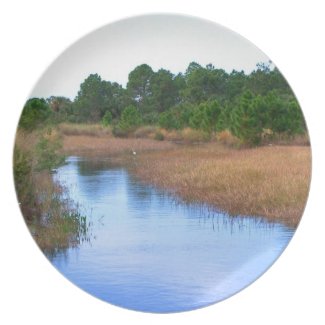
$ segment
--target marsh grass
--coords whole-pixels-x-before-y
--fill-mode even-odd
[[[57,126],[58,131],[63,135],[83,135],[95,137],[106,136],[111,136],[112,134],[112,130],[110,126],[102,126],[104,125],[98,123],[96,124],[82,124],[66,123],[62,123]]]
[[[79,210],[68,197],[65,188],[54,181],[50,169],[55,165],[62,162],[62,157],[58,154],[60,135],[56,130],[48,129],[40,131],[29,132],[17,130],[14,153],[14,173],[17,196],[23,216],[32,235],[40,248],[49,256],[53,256],[58,252],[77,245],[81,242],[90,240],[90,235],[89,230],[90,224],[85,216],[80,215]]]
[[[83,135],[84,136],[67,136],[63,137],[63,153],[68,154],[90,156],[114,156],[124,154],[131,155],[134,150],[137,154],[150,151],[162,151],[176,147],[174,143],[166,141],[159,141],[150,139],[130,138],[99,137],[95,138]]]
[[[33,175],[36,186],[36,202],[38,209],[38,213],[27,219],[27,224],[35,240],[42,251],[52,256],[61,251],[70,247],[74,247],[82,242],[90,240],[89,229],[91,225],[87,218],[79,213],[78,207],[74,205],[72,201],[66,196],[65,188],[53,181],[52,177],[49,173],[44,172]]]
[[[281,222],[291,226],[296,227],[302,215],[308,194],[311,172],[311,153],[308,144],[308,136],[303,135],[298,139],[274,138],[271,144],[266,136],[265,142],[267,145],[255,148],[243,148],[235,137],[226,131],[219,133],[208,141],[204,140],[204,135],[194,133],[190,130],[176,131],[167,131],[163,129],[154,129],[159,132],[166,141],[159,141],[145,138],[155,130],[151,127],[139,130],[141,138],[115,138],[111,136],[92,137],[84,135],[71,135],[63,137],[63,149],[66,154],[75,154],[96,157],[100,156],[113,157],[124,156],[123,163],[134,164],[134,173],[146,182],[162,188],[188,202],[209,204],[232,215],[244,215],[265,217],[272,221]],[[133,150],[138,154],[131,159]]]
[[[294,227],[298,224],[303,212],[308,194],[311,172],[311,159],[309,147],[293,146],[287,147],[283,146],[261,147],[253,149],[231,149],[216,143],[194,146],[185,146],[162,152],[156,151],[139,156],[133,172],[141,179],[175,194],[184,200],[189,202],[206,203],[234,215],[263,216],[272,221],[281,222]]]

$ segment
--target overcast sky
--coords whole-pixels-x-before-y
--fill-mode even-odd
[[[44,73],[29,97],[42,97],[46,98],[52,95],[68,97],[72,99],[76,96],[81,82],[91,73],[98,73],[104,80],[115,81],[125,86],[127,82],[128,74],[137,66],[144,63],[149,64],[155,72],[160,68],[165,68],[173,73],[184,72],[190,62],[195,61],[202,65],[212,63],[215,67],[224,69],[229,72],[233,70],[243,70],[247,73],[251,72],[258,62],[265,62],[270,59],[255,46],[239,35],[211,22],[191,17],[174,15],[152,15],[136,17],[124,20],[108,25],[87,35],[68,48]]]

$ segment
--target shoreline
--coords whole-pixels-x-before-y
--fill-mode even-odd
[[[63,153],[70,155],[79,155],[85,157],[111,157],[122,165],[129,164],[132,157],[131,166],[132,171],[140,180],[164,190],[175,195],[185,202],[207,204],[234,216],[249,216],[263,218],[271,222],[279,222],[296,229],[303,214],[308,195],[311,173],[311,152],[309,146],[276,146],[239,149],[230,148],[215,142],[206,142],[195,145],[183,144],[178,144],[168,141],[159,141],[148,139],[127,138],[123,139],[105,136],[97,137],[78,135],[69,136],[63,135]]]

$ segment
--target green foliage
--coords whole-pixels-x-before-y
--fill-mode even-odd
[[[199,129],[207,131],[209,128],[209,122],[207,114],[206,105],[202,103],[202,104],[199,105],[195,107],[189,120],[189,125],[191,128],[199,130]]]
[[[300,108],[289,86],[277,68],[273,66],[271,62],[258,64],[255,70],[249,74],[233,70],[230,74],[209,64],[204,67],[195,62],[191,62],[185,73],[172,74],[169,70],[161,69],[155,72],[149,65],[145,64],[140,65],[130,72],[126,89],[117,83],[103,80],[98,74],[90,74],[80,86],[80,91],[72,103],[68,98],[52,96],[45,101],[41,99],[31,99],[26,104],[20,121],[19,126],[30,129],[48,120],[49,115],[55,123],[64,121],[81,122],[100,122],[105,126],[114,124],[113,133],[117,136],[126,136],[141,124],[150,125],[157,125],[168,130],[181,130],[189,127],[197,131],[202,131],[210,136],[214,132],[229,130],[244,143],[255,145],[260,142],[263,130],[271,130],[273,134],[288,136],[306,132],[306,125]]]
[[[103,117],[101,123],[102,121],[102,125],[106,127],[112,123],[112,121],[113,117],[111,112],[110,111],[106,111],[106,112]]]
[[[150,80],[150,96],[149,100],[152,107],[159,113],[163,112],[172,107],[176,104],[178,94],[176,81],[175,83],[173,79],[173,74],[169,71],[161,69],[159,71],[153,74]]]
[[[149,102],[148,98],[151,92],[150,87],[151,89],[151,79],[154,74],[153,70],[150,66],[146,64],[141,64],[143,65],[138,66],[132,71],[130,72],[127,85],[127,90],[133,102],[137,103],[138,108],[142,114],[148,112],[149,108]]]
[[[102,80],[98,74],[91,74],[80,86],[80,90],[73,104],[73,110],[74,120],[77,122],[99,122],[106,112],[109,111],[112,115],[115,118],[119,117],[123,107],[124,107],[131,101],[127,97],[126,90],[122,88],[119,84]]]
[[[264,97],[265,113],[266,117],[265,122],[266,127],[277,133],[287,133],[288,135],[299,134],[304,132],[306,128],[302,112],[297,101],[292,97],[284,97],[280,95],[277,92],[273,91],[268,93],[268,95]]]
[[[50,108],[44,99],[34,98],[32,98],[27,101],[23,109],[19,122],[19,127],[20,127],[27,130],[31,130],[36,128],[47,120],[51,114]]]
[[[180,129],[181,127],[181,122],[178,118],[177,114],[175,113],[175,109],[173,110],[169,110],[160,114],[159,119],[159,126],[168,130],[175,129]]]
[[[263,130],[258,114],[257,107],[253,103],[253,97],[252,92],[246,91],[240,98],[236,106],[232,112],[230,129],[233,134],[237,137],[244,143],[250,145],[256,145],[260,143],[261,139],[261,135]]]
[[[60,155],[58,151],[61,147],[61,143],[59,139],[54,139],[50,137],[50,133],[46,136],[41,136],[36,146],[35,150],[35,154],[37,163],[35,168],[37,171],[46,170],[50,170],[58,166],[64,162],[64,156]]]
[[[13,165],[14,177],[17,194],[18,198],[20,202],[29,200],[28,194],[30,192],[28,191],[31,185],[32,158],[30,153],[23,151],[16,146],[15,146],[14,150]]]
[[[141,116],[139,112],[135,106],[128,106],[122,111],[121,118],[119,123],[119,127],[123,130],[125,131],[129,131],[137,127],[137,126],[141,125],[142,121]]]
[[[216,69],[212,64],[208,64],[205,68],[194,62],[191,62],[186,72],[186,87],[182,93],[185,98],[190,102],[195,103],[200,103],[207,100],[215,98],[217,96],[224,96],[226,84],[227,75],[225,71],[221,69]]]
[[[51,122],[55,124],[56,123],[64,122],[73,119],[73,105],[72,101],[68,98],[60,96],[52,96],[48,98],[47,97],[46,101],[51,111]]]

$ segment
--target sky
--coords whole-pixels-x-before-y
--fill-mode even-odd
[[[43,74],[32,91],[29,97],[38,97],[63,96],[74,99],[78,92],[80,84],[92,73],[97,73],[105,80],[114,81],[126,86],[128,75],[136,66],[145,63],[149,65],[156,71],[162,68],[169,70],[173,73],[185,72],[189,63],[194,61],[204,66],[211,63],[217,68],[221,68],[230,73],[233,69],[249,73],[253,70],[258,62],[265,62],[270,59],[254,45],[240,35],[212,22],[192,17],[176,15],[148,15],[125,19],[105,26],[83,37],[64,51]]]

